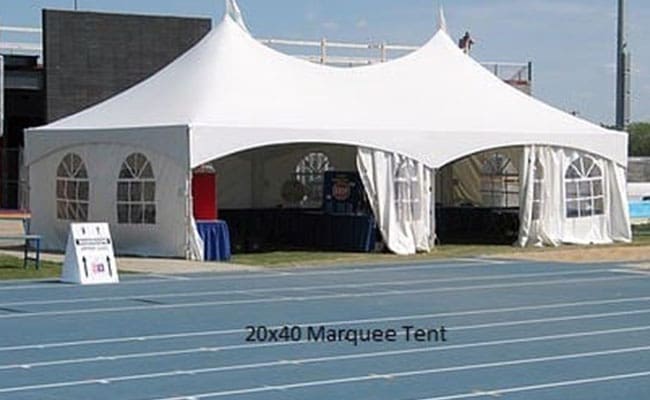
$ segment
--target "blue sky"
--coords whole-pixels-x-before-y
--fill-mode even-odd
[[[472,55],[482,61],[533,61],[535,70],[535,95],[555,106],[568,111],[576,110],[583,117],[598,123],[612,124],[614,117],[616,14],[617,0],[331,0],[238,0],[247,23],[254,36],[314,39],[325,37],[331,40],[378,41],[411,44],[423,44],[435,31],[438,4],[444,5],[450,32],[456,37],[470,29],[477,42]],[[650,46],[644,41],[650,38],[650,0],[628,0],[629,45],[633,58],[633,86],[632,119],[636,121],[650,121]],[[80,9],[87,10],[194,16],[211,16],[217,20],[223,13],[223,0],[78,0]],[[75,0],[0,0],[0,25],[40,26],[40,9],[45,8],[71,8]]]

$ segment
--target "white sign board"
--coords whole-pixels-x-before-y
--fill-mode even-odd
[[[62,282],[84,284],[106,284],[119,282],[118,272],[113,249],[113,243],[107,223],[71,223],[70,227],[61,279]]]

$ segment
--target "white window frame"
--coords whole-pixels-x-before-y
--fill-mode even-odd
[[[586,156],[580,156],[571,163],[565,172],[564,176],[565,180],[564,188],[565,192],[565,216],[569,219],[587,218],[605,214],[604,177],[602,168],[598,164],[592,157]]]
[[[55,193],[56,201],[56,219],[76,222],[88,222],[89,206],[90,184],[87,169],[83,160],[77,153],[68,153],[62,159],[57,168]]]
[[[296,166],[294,174],[294,179],[302,184],[304,188],[305,194],[300,204],[304,208],[314,208],[321,207],[323,203],[323,194],[324,178],[325,172],[332,171],[335,169],[331,162],[329,157],[325,152],[319,151],[312,151],[302,158]]]
[[[544,182],[544,169],[542,165],[538,159],[534,164],[533,179],[533,192],[532,215],[532,220],[535,221],[540,219],[541,213],[542,203],[543,205],[542,196],[542,190]]]
[[[519,207],[519,197],[520,189],[519,170],[514,164],[511,158],[500,152],[493,152],[485,155],[481,168],[481,174],[480,181],[482,200],[486,207]]]
[[[407,158],[402,158],[399,162],[395,170],[394,179],[394,197],[397,219],[401,221],[420,221],[422,218],[422,203],[420,185],[416,163],[412,160]]]
[[[155,174],[150,161],[143,153],[131,153],[124,161],[121,166],[117,182],[116,193],[116,208],[118,224],[143,225],[156,225],[156,220],[157,207],[156,200],[156,183]]]

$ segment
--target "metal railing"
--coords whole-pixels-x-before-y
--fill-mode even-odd
[[[392,44],[384,42],[372,43],[331,42],[324,38],[319,41],[297,40],[264,38],[259,41],[277,50],[286,52],[296,57],[317,63],[335,66],[352,67],[382,63],[417,50],[418,46],[398,44]],[[532,63],[492,62],[481,62],[483,66],[504,81],[530,94],[532,86]]]
[[[385,42],[373,43],[331,42],[324,38],[319,41],[276,39],[259,39],[260,42],[274,48],[282,47],[295,48],[318,48],[318,54],[291,54],[297,57],[321,64],[345,66],[353,66],[366,65],[384,62],[396,57],[396,52],[402,54],[417,50],[418,46],[407,45],[389,44]],[[362,52],[369,51],[376,53],[369,55],[331,55],[329,51],[331,49]]]
[[[43,29],[30,27],[0,26],[0,52],[9,55],[42,55],[43,50],[41,37]],[[10,40],[4,40],[4,36],[11,35],[12,39]]]
[[[260,38],[260,42],[277,50],[286,52],[291,55],[316,63],[344,67],[351,67],[375,64],[385,62],[416,50],[419,46],[382,42],[356,43],[352,42],[330,41],[326,38],[319,40],[298,40],[275,38]],[[488,62],[483,62],[482,65],[506,82],[516,87],[526,89],[529,93],[532,82],[532,63]],[[40,36],[43,31],[39,28],[0,26],[0,40],[3,32],[25,37],[29,36],[34,39],[34,35],[38,35],[37,40],[23,41],[0,42],[0,52],[7,54],[35,54],[42,55],[42,45]]]

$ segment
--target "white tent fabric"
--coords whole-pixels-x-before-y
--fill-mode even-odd
[[[447,29],[447,25],[446,18],[444,12],[444,10],[442,6],[440,6],[439,13],[439,21],[438,19],[439,30],[446,32],[448,32]]]
[[[417,162],[397,154],[364,148],[359,148],[357,160],[358,169],[372,209],[387,247],[394,253],[402,255],[409,255],[418,252],[428,252],[433,248],[435,241],[435,225],[434,210],[435,196],[433,191],[434,185],[434,171]]]
[[[235,0],[226,0],[226,12],[233,20],[239,24],[242,29],[249,31],[245,24],[244,20],[239,7]]]
[[[187,256],[188,259],[195,260],[204,260],[204,242],[199,233],[196,221],[192,216],[190,219],[190,232],[188,233],[189,241],[189,253]]]
[[[227,14],[223,21],[197,45],[154,76],[124,92],[96,106],[30,132],[33,139],[27,151],[28,163],[32,162],[51,146],[37,139],[40,135],[92,129],[92,137],[111,136],[113,129],[129,129],[135,137],[139,128],[181,126],[188,127],[191,167],[247,149],[268,145],[296,142],[317,143],[326,142],[368,147],[403,154],[433,167],[441,166],[470,154],[497,147],[531,144],[546,144],[584,149],[624,165],[627,159],[626,134],[610,131],[557,110],[505,84],[460,50],[446,32],[440,31],[419,50],[391,62],[364,67],[345,69],[313,64],[275,51],[257,42]],[[69,142],[67,135],[58,135],[61,148]],[[86,135],[75,140],[87,141]]]
[[[521,169],[521,187],[520,230],[519,245],[524,246],[535,246],[569,244],[605,244],[617,241],[628,242],[632,239],[625,181],[625,170],[611,161],[572,150],[543,146],[529,146],[525,148]],[[573,165],[583,165],[587,177],[571,179],[569,175]]]
[[[43,234],[45,248],[58,249],[65,238],[60,232],[68,221],[57,219],[54,185],[56,165],[70,150],[80,149],[89,170],[99,171],[92,176],[89,219],[110,221],[118,239],[118,252],[149,255],[191,256],[192,243],[190,183],[192,169],[206,163],[249,150],[275,145],[320,143],[360,147],[402,155],[430,169],[437,169],[453,161],[488,149],[530,145],[543,145],[580,149],[622,166],[627,163],[627,138],[625,134],[607,130],[553,108],[508,86],[461,51],[443,29],[420,49],[402,58],[382,64],[350,69],[342,69],[313,64],[275,51],[259,43],[244,28],[234,0],[221,23],[194,47],[152,77],[116,96],[79,113],[26,132],[25,161],[30,170],[30,194],[34,231]],[[116,175],[127,149],[139,151],[161,168],[156,173],[157,224],[150,226],[121,225],[117,223],[115,200]]]
[[[171,256],[190,257],[187,246],[189,237],[188,174],[186,165],[180,164],[172,158],[142,146],[103,143],[99,145],[91,142],[70,147],[45,155],[36,163],[30,165],[30,188],[31,230],[43,236],[43,249],[64,250],[70,221],[58,218],[57,211],[57,170],[66,154],[77,154],[86,166],[89,185],[88,202],[88,221],[100,221],[109,222],[116,249],[122,254],[149,256]],[[134,153],[145,154],[150,162],[155,175],[156,224],[127,225],[118,223],[116,199],[118,177],[121,166],[128,156]]]

